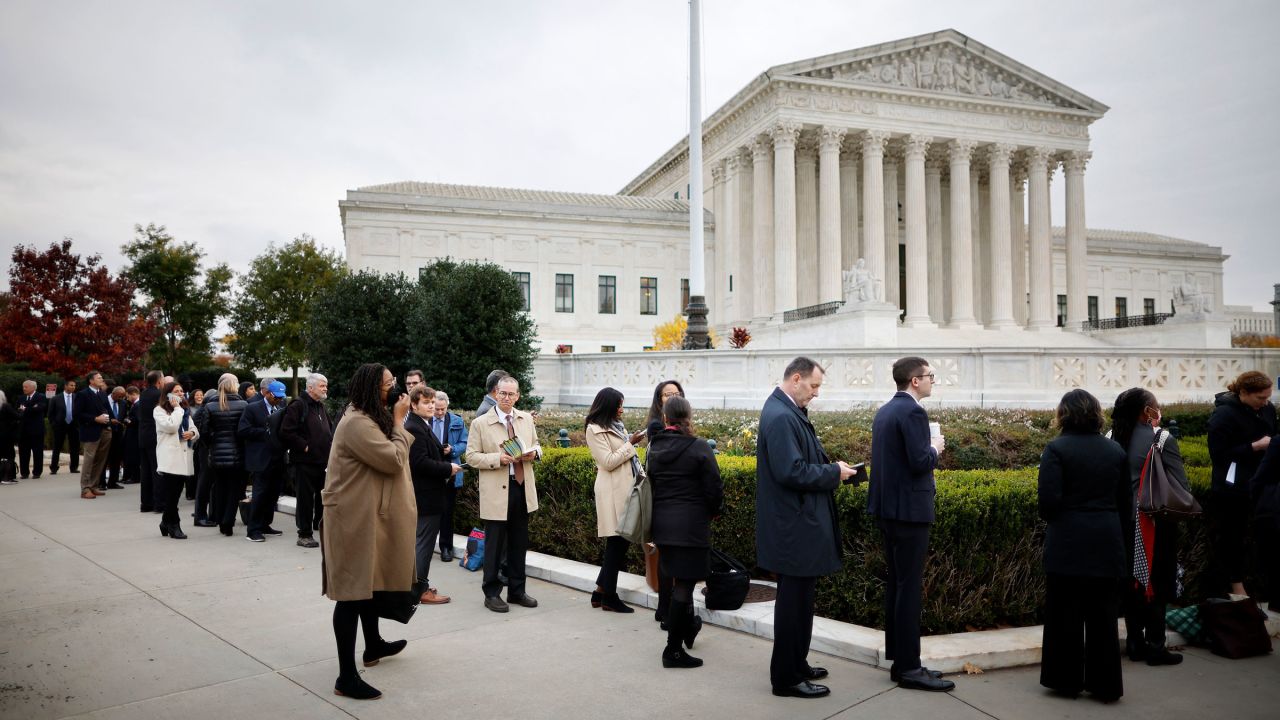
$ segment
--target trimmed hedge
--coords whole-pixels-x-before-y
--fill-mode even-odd
[[[937,521],[933,524],[924,580],[923,631],[934,634],[1005,625],[1039,624],[1045,579],[1041,565],[1044,525],[1037,516],[1036,467],[1015,470],[942,470],[937,473]],[[530,523],[531,549],[598,565],[603,544],[597,536],[593,492],[595,466],[586,448],[547,449],[537,469],[540,508]],[[836,494],[843,544],[844,570],[819,582],[817,604],[820,615],[871,627],[883,627],[882,597],[886,569],[875,520],[866,514],[866,487],[842,487]],[[754,568],[756,559],[754,515],[755,457],[718,456],[724,482],[726,511],[712,526],[714,544]],[[1187,523],[1180,552],[1187,597],[1200,598],[1205,554],[1203,523]],[[478,525],[476,484],[473,475],[460,491],[457,522]],[[1209,487],[1209,468],[1190,466],[1187,472],[1195,492],[1203,501]],[[639,552],[631,551],[628,558],[630,572],[642,572]]]

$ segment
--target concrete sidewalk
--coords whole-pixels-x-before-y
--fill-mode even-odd
[[[361,703],[332,695],[337,669],[330,624],[332,603],[320,595],[319,552],[294,546],[291,516],[280,516],[275,525],[287,534],[262,544],[246,542],[240,525],[233,539],[190,524],[190,502],[181,503],[186,542],[160,538],[157,515],[138,513],[137,485],[90,501],[79,499],[77,479],[65,474],[0,488],[0,717],[26,720],[80,716],[98,718],[478,718],[930,718],[1271,718],[1280,714],[1280,656],[1231,661],[1192,648],[1182,666],[1156,669],[1125,661],[1126,696],[1116,705],[1054,698],[1039,687],[1037,667],[952,676],[959,687],[948,695],[897,690],[883,670],[813,652],[810,661],[831,669],[832,696],[814,701],[774,698],[768,690],[769,641],[708,625],[692,650],[707,666],[691,671],[663,670],[659,657],[665,639],[647,610],[624,616],[591,610],[583,592],[531,579],[529,590],[541,607],[497,615],[482,608],[478,576],[454,565],[433,565],[432,583],[455,599],[449,605],[421,607],[409,626],[383,621],[383,637],[410,639],[406,651],[365,672],[364,678],[385,693],[381,700]]]

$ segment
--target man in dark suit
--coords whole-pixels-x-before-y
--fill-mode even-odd
[[[128,420],[128,413],[129,407],[126,401],[126,392],[124,386],[117,386],[112,391],[108,400],[108,409],[110,416],[110,428],[114,437],[109,449],[106,464],[106,489],[123,489],[120,480],[121,467],[124,459],[124,453],[125,447],[124,438]],[[99,487],[102,487],[103,478],[99,478]]]
[[[932,436],[927,415],[919,401],[931,395],[935,377],[926,359],[906,356],[894,363],[892,374],[898,390],[893,398],[878,410],[873,421],[871,482],[869,488],[869,512],[879,520],[888,572],[884,601],[885,613],[886,657],[893,661],[890,671],[891,678],[904,688],[949,692],[955,684],[921,665],[919,628],[922,600],[922,578],[930,526],[934,519],[935,486],[933,473],[944,445],[941,435]]]
[[[48,414],[53,436],[53,442],[50,466],[51,475],[58,473],[61,448],[65,442],[67,446],[70,472],[74,475],[78,472],[80,453],[79,434],[75,419],[74,407],[77,382],[73,379],[67,379],[64,385],[63,392],[48,402]]]
[[[327,377],[318,373],[312,373],[307,376],[305,392],[285,409],[280,427],[279,438],[288,451],[289,466],[294,480],[296,501],[295,519],[298,535],[297,546],[314,549],[320,545],[312,536],[321,523],[323,507],[320,494],[325,484],[327,464],[333,435],[333,425],[323,404],[327,397]]]
[[[155,483],[156,451],[157,440],[154,410],[161,398],[161,385],[165,377],[161,371],[154,370],[147,373],[144,379],[145,388],[140,395],[137,407],[139,459],[140,501],[140,512],[149,512],[162,508],[163,503],[155,501],[159,491],[159,484]]]
[[[92,371],[86,377],[86,387],[76,395],[76,421],[79,428],[81,446],[84,453],[84,461],[81,468],[81,497],[87,500],[106,493],[95,486],[104,471],[111,442],[110,416],[105,382],[100,372]]]
[[[261,380],[260,392],[241,415],[237,429],[237,436],[244,442],[244,469],[252,475],[252,489],[247,539],[253,542],[265,542],[265,536],[280,536],[283,532],[272,528],[271,524],[283,485],[285,450],[279,439],[280,422],[282,421],[286,388],[282,382],[269,378]]]
[[[46,399],[42,393],[37,392],[37,384],[32,380],[23,381],[22,393],[15,405],[21,419],[19,434],[20,472],[22,479],[27,479],[30,475],[35,478],[40,478],[43,468],[46,404]]]
[[[841,569],[841,550],[833,493],[841,482],[855,477],[856,469],[842,461],[830,462],[807,415],[807,406],[818,394],[825,371],[810,358],[797,357],[787,365],[782,381],[765,402],[760,417],[757,451],[756,535],[759,566],[777,575],[773,652],[769,669],[773,695],[809,698],[829,695],[828,687],[811,682],[828,675],[825,669],[808,665],[807,658],[812,633],[816,579]]]

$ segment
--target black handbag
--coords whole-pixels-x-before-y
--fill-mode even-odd
[[[1191,493],[1176,481],[1169,477],[1164,466],[1162,453],[1165,442],[1170,435],[1167,431],[1161,430],[1157,434],[1148,452],[1140,479],[1137,501],[1139,512],[1149,515],[1176,520],[1196,518],[1202,514],[1201,506]]]
[[[710,552],[710,574],[706,581],[705,598],[705,606],[712,610],[735,610],[741,607],[745,600],[750,584],[750,575],[746,567],[739,560],[724,552],[711,547]]]
[[[411,591],[373,591],[373,600],[379,617],[395,621],[406,625],[413,616],[419,603],[419,595]]]
[[[1269,654],[1272,650],[1271,640],[1266,628],[1266,615],[1251,597],[1236,601],[1207,601],[1199,605],[1204,634],[1213,653],[1225,657],[1234,659]]]

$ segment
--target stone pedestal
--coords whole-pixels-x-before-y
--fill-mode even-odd
[[[861,303],[846,304],[836,315],[836,321],[830,324],[829,332],[839,338],[839,344],[848,347],[897,347],[899,309],[895,305],[883,302],[865,302]]]
[[[684,341],[684,350],[698,350],[711,349],[707,319],[708,309],[703,295],[691,296],[686,312],[688,323]]]

